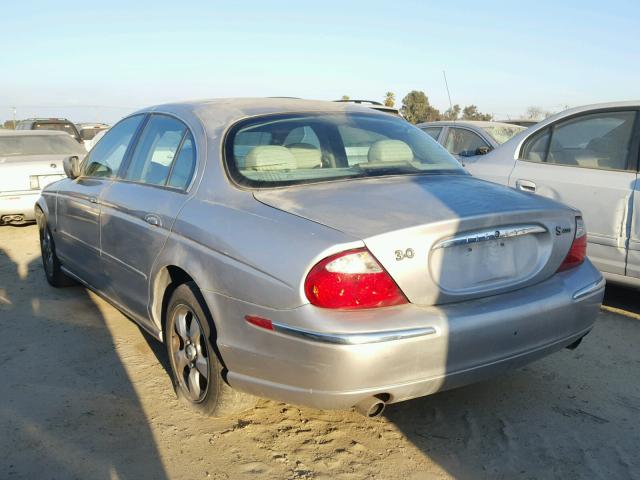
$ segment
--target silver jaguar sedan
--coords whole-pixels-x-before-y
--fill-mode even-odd
[[[71,156],[64,162],[68,178],[46,187],[37,205],[44,267],[48,281],[56,287],[76,280],[96,291],[167,346],[177,392],[202,413],[221,415],[250,407],[258,396],[322,408],[353,408],[371,417],[380,414],[386,405],[455,387],[506,371],[564,347],[575,347],[592,328],[603,296],[604,279],[585,256],[586,231],[579,212],[554,201],[473,178],[426,133],[398,118],[353,104],[272,98],[214,100],[156,106],[133,114],[114,125],[83,160]]]

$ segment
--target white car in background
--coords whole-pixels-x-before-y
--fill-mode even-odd
[[[89,151],[98,140],[94,140],[100,132],[108,130],[110,127],[109,125],[102,123],[77,123],[76,126],[78,130],[80,137],[84,143],[86,150]]]
[[[70,156],[84,157],[86,152],[83,146],[67,133],[60,131],[36,130],[0,130],[0,225],[28,223],[35,220],[34,207],[42,189],[47,185],[65,177],[63,166],[63,159]]]
[[[84,142],[86,150],[90,151],[106,133],[109,129],[108,127],[97,132],[93,138]]]
[[[628,101],[584,106],[570,109],[550,117],[521,133],[488,154],[465,159],[465,167],[474,176],[561,201],[581,210],[588,230],[588,254],[593,263],[603,272],[609,281],[640,287],[640,200],[638,180],[638,166],[640,147],[640,101]]]

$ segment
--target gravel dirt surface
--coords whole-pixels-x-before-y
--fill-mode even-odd
[[[215,419],[197,416],[176,399],[170,379],[164,346],[149,337],[115,309],[81,286],[55,290],[46,283],[40,260],[36,226],[0,228],[0,478],[57,479],[198,479],[303,478],[326,479],[400,478],[404,480],[440,478],[569,479],[640,479],[640,299],[636,291],[610,288],[595,329],[576,351],[564,350],[503,377],[448,392],[389,406],[381,418],[370,420],[350,411],[317,411],[262,399],[255,410],[235,418]]]

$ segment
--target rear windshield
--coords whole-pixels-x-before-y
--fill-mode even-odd
[[[80,130],[80,137],[84,140],[92,140],[96,135],[99,132],[106,129],[106,127],[95,127],[91,128],[84,128]]]
[[[55,154],[65,154],[69,155],[86,154],[86,149],[70,136],[60,135],[29,135],[3,136],[0,137],[0,156],[40,155]]]
[[[326,113],[322,114],[297,114],[275,115],[253,118],[240,123],[231,130],[226,146],[226,160],[230,174],[239,184],[261,188],[353,178],[390,175],[438,174],[466,174],[459,163],[442,147],[424,132],[403,120],[392,116],[361,113]]]
[[[33,126],[32,130],[49,130],[62,131],[67,133],[75,137],[76,136],[76,132],[73,125],[69,123],[60,123],[58,122],[54,123],[40,122],[36,122]]]
[[[526,129],[525,127],[514,125],[498,125],[494,126],[482,127],[498,144],[504,143],[518,133]]]

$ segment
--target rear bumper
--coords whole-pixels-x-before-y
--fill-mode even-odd
[[[543,283],[513,292],[483,299],[428,308],[410,305],[358,312],[338,312],[320,309],[309,305],[286,311],[271,310],[206,292],[205,297],[218,321],[218,346],[228,370],[228,381],[234,387],[255,395],[320,408],[349,408],[368,396],[384,394],[392,403],[471,383],[515,368],[569,345],[589,332],[597,316],[604,292],[604,279],[589,261],[577,268],[557,274]],[[271,332],[248,324],[243,317],[248,314],[263,316],[286,328]]]
[[[26,191],[8,192],[0,194],[0,218],[7,215],[22,215],[25,221],[35,221],[35,215],[34,210],[36,202],[40,196],[41,192],[38,190],[36,191]]]

